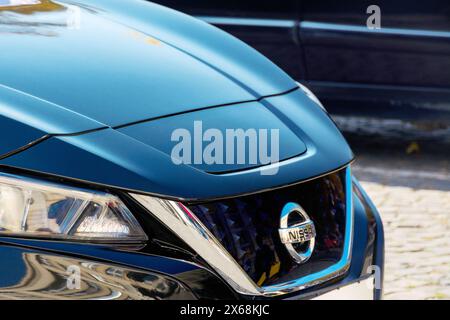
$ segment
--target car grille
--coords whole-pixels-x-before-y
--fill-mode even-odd
[[[337,263],[341,259],[344,249],[346,222],[346,203],[345,186],[346,180],[345,169],[307,182],[295,185],[261,193],[217,201],[186,204],[189,208],[220,242],[256,284],[263,286],[282,284],[325,269]],[[303,264],[297,264],[279,239],[280,217],[282,209],[288,202],[298,203],[306,212],[314,223],[316,230],[315,247],[311,258]]]

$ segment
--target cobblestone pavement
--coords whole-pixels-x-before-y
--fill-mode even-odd
[[[374,160],[372,155],[368,157],[363,156],[355,165],[354,172],[361,182],[379,210],[384,224],[386,241],[385,272],[385,299],[450,299],[450,174],[448,168],[448,163],[442,162],[432,171],[415,170],[414,163],[410,168],[398,165],[398,161]],[[418,164],[426,163],[419,160]]]

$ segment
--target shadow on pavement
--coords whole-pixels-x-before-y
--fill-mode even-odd
[[[430,189],[435,190],[450,191],[450,143],[441,139],[431,139],[427,137],[423,139],[417,136],[412,139],[395,137],[395,138],[384,135],[371,135],[357,134],[353,132],[343,132],[351,146],[356,157],[354,165],[354,174],[362,181],[373,182],[393,186],[402,186],[417,189]]]

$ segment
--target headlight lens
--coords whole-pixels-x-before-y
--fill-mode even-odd
[[[147,240],[146,235],[130,211],[118,197],[110,194],[65,186],[3,173],[0,173],[0,235],[15,235],[27,237],[45,237],[71,239],[78,239],[110,241],[126,240],[131,241],[142,241]]]

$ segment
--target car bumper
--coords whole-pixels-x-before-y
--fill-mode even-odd
[[[316,297],[312,298],[314,300],[375,300],[375,287],[374,285],[375,281],[375,277],[371,275],[367,278],[355,281],[355,282],[343,287],[339,287],[337,288],[322,294],[320,294]]]
[[[0,264],[0,299],[197,299],[233,299],[252,300],[261,298],[240,295],[235,292],[213,271],[198,261],[170,250],[151,253],[104,247],[96,245],[65,242],[0,237],[0,255],[6,263]],[[381,299],[384,267],[384,239],[382,222],[376,209],[356,179],[354,179],[354,204],[355,228],[351,262],[347,272],[339,278],[287,295],[276,297],[278,299]],[[81,284],[80,288],[69,286],[73,270],[79,270]],[[369,283],[375,283],[375,287],[370,287]],[[54,290],[56,285],[60,290]]]

